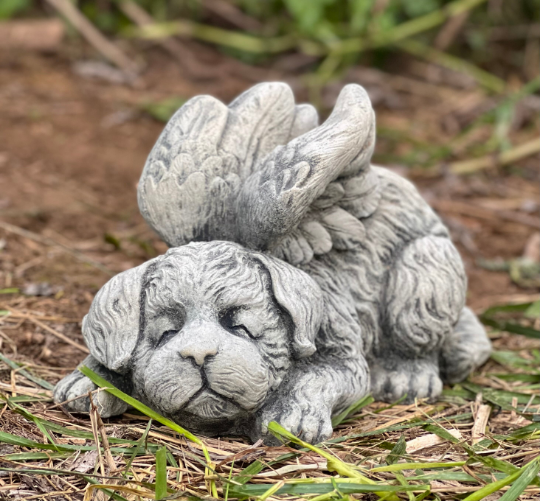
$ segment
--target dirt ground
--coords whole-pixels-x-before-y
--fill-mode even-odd
[[[300,73],[277,67],[253,71],[239,64],[211,79],[195,79],[157,50],[136,87],[76,75],[69,54],[40,55],[25,53],[0,53],[0,220],[13,226],[0,227],[0,308],[21,312],[21,322],[4,327],[1,342],[17,350],[17,356],[54,367],[74,367],[84,356],[83,352],[59,339],[53,331],[81,343],[80,322],[98,288],[113,274],[134,266],[166,249],[137,212],[136,185],[146,158],[164,125],[141,111],[141,104],[172,96],[188,97],[205,92],[227,101],[259,79],[286,78],[302,101],[308,97]],[[482,104],[477,90],[460,82],[456,85],[418,78],[418,69],[412,64],[392,81],[376,70],[356,69],[323,92],[323,105],[329,107],[343,81],[357,81],[367,87],[374,102],[381,131],[375,161],[382,162],[391,157],[390,166],[417,181],[424,195],[432,202],[450,228],[466,262],[470,281],[469,303],[477,312],[491,305],[537,297],[539,289],[518,287],[506,271],[491,271],[478,264],[483,259],[513,259],[523,254],[534,233],[540,202],[538,154],[503,169],[495,166],[469,176],[442,175],[430,177],[399,163],[399,157],[409,155],[413,141],[399,139],[408,132],[413,135],[417,144],[444,144],[454,139],[456,121],[464,120]],[[491,132],[481,128],[465,141],[483,143]],[[537,123],[518,131],[517,139],[535,137]],[[25,315],[38,320],[45,315],[51,317],[47,330]],[[44,282],[48,284],[38,297],[35,288]],[[27,295],[9,293],[10,287],[26,291]],[[106,268],[110,273],[84,261],[86,258]],[[32,232],[31,239],[21,235],[21,229]],[[224,64],[216,54],[216,66]]]
[[[11,396],[0,410],[0,431],[4,436],[0,449],[0,499],[87,499],[90,484],[108,478],[93,444],[98,441],[87,416],[71,416],[50,401],[50,388],[86,356],[80,323],[98,289],[113,275],[167,250],[137,212],[136,186],[147,156],[164,125],[142,110],[147,104],[161,99],[209,93],[227,102],[259,80],[287,80],[300,102],[316,97],[306,83],[305,67],[310,62],[298,56],[285,56],[265,69],[248,67],[212,50],[200,50],[199,76],[183,71],[170,57],[153,47],[144,49],[148,66],[135,86],[82,76],[74,67],[84,58],[80,48],[67,46],[53,55],[0,52],[0,356],[0,396]],[[392,75],[378,70],[357,67],[323,90],[319,102],[325,116],[344,82],[359,82],[367,88],[377,113],[379,136],[374,160],[412,179],[449,227],[465,261],[469,279],[469,303],[478,313],[493,305],[533,301],[540,297],[539,285],[523,279],[516,264],[523,254],[540,261],[540,155],[529,156],[502,167],[494,154],[486,167],[466,176],[452,174],[453,162],[483,157],[496,128],[481,117],[499,102],[463,76],[401,58]],[[519,440],[539,407],[535,399],[539,340],[506,333],[492,334],[499,358],[489,361],[462,389],[450,390],[438,404],[384,406],[376,402],[362,409],[361,414],[342,423],[326,447],[341,460],[376,467],[398,440],[407,440],[407,459],[421,462],[468,461],[464,449],[443,440],[409,450],[416,442],[438,438],[424,425],[436,422],[463,433],[463,444],[473,443],[483,395],[493,408],[482,454],[492,454],[509,468],[525,466],[538,452],[537,433]],[[183,468],[169,468],[168,487],[206,497],[206,478],[200,466],[201,452],[154,422],[146,445],[145,417],[127,413],[100,425],[113,444],[138,448],[145,441],[145,453],[128,465],[124,449],[117,449],[109,473],[131,468],[133,480],[111,480],[114,490],[123,486],[144,488],[157,480],[152,465],[159,446],[164,445]],[[243,440],[205,439],[218,466],[215,472],[227,478],[258,462],[267,469],[284,464],[290,478],[309,470],[311,477],[330,478],[325,466],[312,465],[323,458],[286,448],[249,447]],[[457,499],[508,473],[508,468],[496,476],[480,464],[447,475],[472,475],[467,482],[431,480],[435,499]],[[508,134],[514,147],[539,136],[538,96],[528,102],[517,109]],[[250,488],[281,477],[270,469],[251,481]],[[539,490],[533,485],[523,499],[537,499]],[[42,423],[56,437],[48,445]],[[378,480],[393,481],[392,473],[379,473]],[[516,368],[501,358],[515,355]],[[540,320],[529,320],[538,329]],[[51,451],[60,443],[61,452]],[[96,476],[99,462],[102,477]]]

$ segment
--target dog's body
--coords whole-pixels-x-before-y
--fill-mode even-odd
[[[143,215],[172,247],[167,254],[115,277],[98,293],[82,329],[92,354],[85,363],[158,411],[180,423],[209,434],[248,434],[254,439],[266,435],[268,421],[276,420],[308,441],[317,442],[332,434],[331,417],[371,390],[376,398],[388,401],[438,396],[443,381],[456,382],[486,360],[491,347],[483,329],[465,303],[466,280],[462,262],[443,224],[409,182],[385,169],[369,165],[374,138],[372,111],[358,86],[349,86],[329,121],[316,129],[312,111],[303,106],[292,107],[285,87],[268,84],[251,89],[228,108],[201,99],[169,123],[149,158],[140,186],[139,199]],[[54,398],[61,402],[82,395],[94,386],[77,371],[58,384]],[[257,143],[230,133],[241,115],[258,118],[252,108],[271,116],[252,125]],[[103,392],[98,398],[105,416],[118,414],[127,407]],[[73,411],[87,410],[88,401],[76,400],[67,405]],[[282,111],[276,119],[268,110],[268,102]]]

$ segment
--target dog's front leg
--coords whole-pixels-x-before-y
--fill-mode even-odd
[[[368,367],[362,355],[354,359],[344,359],[317,355],[308,360],[299,362],[271,399],[259,412],[251,438],[255,440],[263,437],[268,444],[276,444],[277,441],[268,430],[268,424],[272,421],[276,421],[289,431],[310,443],[318,443],[329,438],[332,434],[331,418],[368,393],[370,385]]]
[[[63,403],[64,408],[71,412],[87,413],[90,409],[90,401],[88,393],[97,389],[97,386],[77,369],[64,378],[55,386],[53,398],[56,403]],[[126,411],[130,406],[126,403],[103,390],[93,395],[93,400],[97,407],[102,417],[108,417],[121,414]],[[128,379],[119,374],[113,372],[106,368],[90,355],[79,366],[86,366],[126,393],[130,392],[131,384]]]

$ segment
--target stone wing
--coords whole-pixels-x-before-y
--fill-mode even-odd
[[[342,90],[331,116],[319,127],[316,110],[311,105],[295,105],[291,89],[285,83],[267,83],[257,85],[241,95],[228,106],[209,96],[198,96],[187,102],[167,124],[147,160],[138,188],[139,206],[144,217],[169,246],[178,246],[193,241],[227,240],[237,242],[256,250],[269,251],[293,264],[307,263],[314,255],[326,253],[332,248],[347,249],[363,238],[364,228],[358,219],[369,215],[376,207],[378,182],[369,165],[375,141],[375,119],[368,96],[362,87],[350,84]]]
[[[284,146],[278,146],[243,184],[235,206],[238,216],[239,242],[250,248],[269,251],[292,264],[306,264],[316,255],[325,254],[332,249],[345,250],[353,248],[363,240],[365,232],[361,219],[370,216],[377,206],[380,195],[378,176],[370,169],[370,162],[375,142],[375,118],[368,95],[362,87],[353,84],[344,87],[329,118],[321,125],[293,139]]]
[[[252,87],[227,106],[211,96],[196,96],[180,108],[167,124],[147,159],[138,187],[138,201],[142,215],[169,246],[179,246],[193,241],[224,240],[236,240],[236,217],[234,204],[242,184],[258,164],[278,145],[287,143],[293,134],[298,135],[317,125],[317,113],[310,105],[295,106],[293,94],[288,85],[281,83],[265,83]]]

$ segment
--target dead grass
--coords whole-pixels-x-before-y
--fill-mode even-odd
[[[385,488],[402,489],[395,495],[404,500],[480,499],[483,491],[489,500],[540,499],[537,458],[540,448],[540,351],[539,288],[526,273],[522,260],[528,249],[538,227],[538,153],[507,163],[495,128],[504,128],[511,152],[538,137],[538,95],[516,83],[517,91],[494,96],[467,80],[463,74],[412,60],[400,64],[399,75],[357,66],[322,90],[321,105],[330,108],[342,84],[353,80],[367,86],[378,113],[377,161],[414,178],[424,195],[447,223],[468,267],[470,304],[479,313],[494,305],[521,304],[487,311],[483,321],[489,325],[495,350],[491,360],[465,383],[446,389],[439,401],[389,405],[364,401],[338,425],[332,439],[313,450],[298,442],[274,448],[230,438],[202,439],[211,463],[206,460],[202,446],[135,411],[102,422],[95,411],[91,416],[69,415],[51,401],[51,387],[86,356],[79,324],[98,288],[114,273],[134,266],[165,249],[140,218],[136,205],[135,186],[145,158],[162,126],[140,112],[141,104],[209,92],[227,101],[257,79],[291,81],[300,100],[308,98],[301,71],[245,67],[195,46],[197,53],[212,56],[200,66],[231,65],[227,76],[202,81],[186,79],[182,70],[153,52],[142,90],[87,80],[73,74],[66,54],[46,58],[9,53],[0,66],[0,187],[0,215],[5,221],[0,232],[0,499],[82,500],[87,499],[219,498],[376,499]],[[455,162],[474,161],[475,173],[469,177],[455,175]],[[46,282],[50,285],[46,296],[32,296],[27,288]],[[510,103],[514,108],[510,118],[499,112]],[[282,63],[294,64],[293,55],[284,55]],[[488,496],[486,486],[498,489]]]
[[[433,403],[420,401],[410,405],[386,405],[364,400],[351,415],[343,416],[332,439],[310,451],[301,443],[284,443],[283,447],[270,448],[236,439],[202,439],[204,446],[189,441],[178,433],[135,411],[103,422],[96,409],[88,416],[73,416],[51,401],[51,387],[67,372],[17,355],[2,355],[0,390],[3,402],[0,412],[0,495],[7,499],[89,499],[93,495],[97,499],[156,499],[156,491],[166,483],[167,495],[174,497],[219,498],[281,496],[295,498],[339,499],[350,495],[362,499],[382,495],[381,488],[410,489],[397,494],[405,499],[461,499],[532,464],[538,474],[540,440],[540,332],[534,329],[535,320],[525,316],[521,313],[493,313],[491,318],[528,328],[532,338],[493,331],[494,355],[485,367],[463,384],[446,389],[440,399]],[[69,325],[73,319],[28,309],[13,295],[2,307],[0,322],[5,350],[9,348],[9,331],[14,327],[40,318],[38,326]],[[540,492],[538,477],[534,475],[530,485],[524,487],[520,499],[538,499]],[[358,478],[360,474],[375,482],[379,495],[362,492],[374,488]],[[210,465],[202,452],[205,445],[208,450]],[[164,449],[165,461],[155,460]],[[500,493],[512,487],[501,486]],[[18,303],[18,308],[12,308],[9,303]]]

